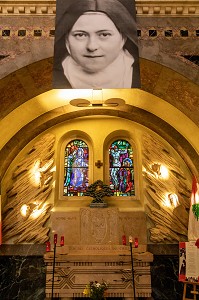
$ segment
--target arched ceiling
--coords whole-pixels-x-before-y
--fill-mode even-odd
[[[181,75],[169,69],[158,64],[145,59],[141,59],[141,77],[142,89],[116,90],[102,90],[102,100],[113,98],[120,98],[125,100],[126,105],[115,107],[98,107],[78,108],[70,105],[69,100],[80,97],[79,90],[51,90],[52,59],[50,58],[38,62],[20,69],[4,78],[0,82],[0,91],[3,101],[0,109],[1,113],[1,118],[0,127],[2,135],[0,156],[1,170],[1,177],[3,177],[8,167],[12,161],[28,142],[44,131],[61,122],[90,115],[106,115],[129,119],[145,126],[158,134],[171,144],[182,157],[185,161],[193,173],[197,173],[197,167],[199,163],[198,148],[199,150],[199,140],[195,137],[199,135],[198,123],[199,107],[198,105],[199,93],[197,85]],[[90,90],[81,91],[81,98],[92,100],[93,96]]]
[[[158,117],[147,111],[136,107],[128,106],[128,105],[123,109],[118,110],[113,108],[109,109],[96,108],[77,110],[79,111],[67,112],[69,104],[43,114],[39,117],[30,122],[18,131],[5,145],[1,150],[0,154],[1,160],[1,175],[3,176],[11,162],[16,156],[27,144],[29,142],[38,135],[60,122],[69,121],[75,118],[79,118],[87,116],[106,115],[127,119],[145,126],[158,134],[171,144],[171,145],[182,157],[193,174],[197,172],[196,166],[199,165],[199,158],[197,152],[188,140],[168,123]]]
[[[162,65],[143,58],[140,59],[141,81],[141,89],[163,99],[171,104],[181,111],[197,125],[199,125],[199,120],[198,116],[199,112],[199,92],[198,85],[194,83],[186,77]],[[1,98],[0,117],[2,118],[28,100],[52,89],[52,74],[53,58],[47,58],[28,65],[8,75],[0,80],[0,90]]]

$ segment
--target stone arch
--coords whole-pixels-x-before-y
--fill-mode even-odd
[[[174,71],[173,70],[158,63],[141,58],[140,64],[141,72],[141,82],[142,84],[141,89],[163,99],[171,104],[184,113],[197,124],[199,125],[198,117],[199,111],[199,92],[195,83],[186,77]],[[0,90],[3,106],[3,108],[0,113],[1,119],[17,107],[34,97],[52,89],[52,75],[53,57],[38,61],[19,69],[0,80]],[[187,77],[190,72],[189,66],[186,65],[185,71],[187,70]],[[195,76],[195,81],[199,77]],[[178,69],[182,70],[182,66]]]
[[[8,167],[16,155],[33,139],[40,134],[44,132],[48,129],[57,124],[74,118],[78,118],[86,116],[104,115],[115,116],[121,118],[128,119],[143,125],[155,132],[167,141],[181,156],[185,161],[192,173],[197,173],[197,167],[199,163],[199,158],[196,151],[186,138],[182,136],[179,132],[170,125],[163,120],[151,113],[139,108],[134,107],[133,111],[128,112],[126,111],[119,111],[112,109],[93,109],[89,110],[85,109],[65,114],[63,107],[62,108],[58,108],[44,114],[35,119],[19,130],[5,145],[0,151],[1,165],[1,177],[3,177]],[[20,137],[23,136],[23,139]]]

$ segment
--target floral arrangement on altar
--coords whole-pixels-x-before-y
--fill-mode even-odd
[[[105,292],[108,288],[108,284],[104,281],[103,281],[100,283],[96,281],[90,281],[90,283],[86,285],[85,289],[84,290],[83,294],[89,297],[91,298],[89,299],[100,300],[105,299]]]

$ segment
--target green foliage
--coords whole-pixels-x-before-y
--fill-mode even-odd
[[[193,204],[192,206],[192,210],[194,215],[198,222],[199,218],[199,204],[197,203],[198,204]]]
[[[108,286],[106,282],[104,281],[101,282],[103,283],[100,283],[96,281],[92,281],[88,284],[87,284],[85,289],[84,290],[83,294],[90,297],[91,299],[96,300],[100,300],[105,299],[105,292],[108,288]]]

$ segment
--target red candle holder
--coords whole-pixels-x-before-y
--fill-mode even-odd
[[[138,248],[138,238],[135,238],[134,241],[134,247],[137,248]]]
[[[196,241],[195,246],[197,246],[198,249],[199,247],[199,237]]]
[[[46,243],[46,252],[50,252],[51,250],[51,246],[49,241],[47,242]]]
[[[60,245],[60,246],[64,246],[64,236],[61,236]]]
[[[125,245],[126,245],[126,235],[123,235],[122,238],[122,244]]]
[[[57,234],[54,234],[54,244],[57,244]]]

